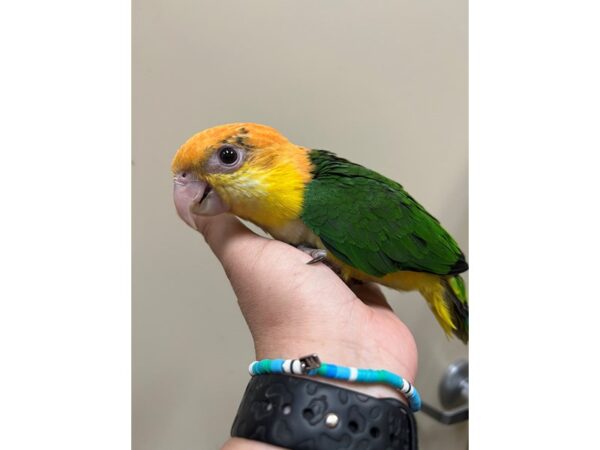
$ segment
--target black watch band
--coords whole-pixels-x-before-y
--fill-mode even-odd
[[[392,449],[417,450],[417,435],[415,418],[406,405],[393,398],[380,399],[336,386],[304,378],[278,374],[265,374],[252,377],[246,389],[231,430],[231,436],[259,441],[294,450],[360,449],[365,450]]]

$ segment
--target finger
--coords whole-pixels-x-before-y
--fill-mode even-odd
[[[245,260],[254,255],[263,248],[265,244],[268,240],[254,233],[235,217],[229,214],[222,214],[211,217],[194,216],[194,220],[198,229],[215,255],[226,268],[236,263],[243,264]]]
[[[390,306],[378,285],[374,283],[354,283],[349,285],[350,288],[358,298],[359,298],[366,304],[370,306],[377,307],[382,307],[387,309],[392,310],[391,306]]]

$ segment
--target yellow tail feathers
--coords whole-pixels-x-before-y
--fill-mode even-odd
[[[429,279],[427,283],[423,283],[418,289],[427,301],[429,306],[440,325],[448,336],[454,334],[466,344],[468,341],[468,302],[464,288],[463,280],[459,276],[441,276]]]

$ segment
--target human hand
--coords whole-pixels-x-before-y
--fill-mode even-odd
[[[323,361],[355,367],[385,369],[398,374],[413,382],[417,366],[417,348],[411,333],[390,308],[378,286],[371,284],[360,284],[350,288],[325,264],[306,265],[311,257],[287,244],[258,236],[231,215],[223,214],[215,217],[195,217],[196,226],[221,262],[237,296],[240,307],[252,334],[257,359],[274,358],[293,359],[316,352]],[[387,386],[345,383],[345,387],[377,397],[391,397],[403,399],[397,391]]]

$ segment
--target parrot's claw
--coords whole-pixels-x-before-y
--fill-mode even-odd
[[[297,248],[312,257],[312,259],[306,263],[312,265],[322,261],[326,259],[327,255],[327,251],[322,249],[317,249],[304,246],[300,244]]]
[[[313,259],[308,262],[306,263],[310,265],[323,261],[325,259],[327,255],[326,251],[320,250],[317,255],[313,257]]]
[[[335,264],[327,259],[328,254],[327,250],[321,249],[317,249],[310,247],[302,245],[298,245],[297,248],[313,258],[305,264],[309,265],[313,265],[319,262],[321,262],[328,267],[343,280],[346,281],[342,275],[340,267]]]

